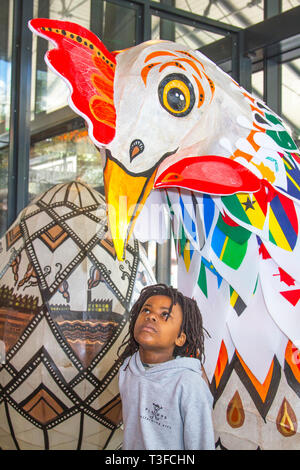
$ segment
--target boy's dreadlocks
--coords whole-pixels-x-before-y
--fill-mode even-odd
[[[204,349],[204,331],[207,333],[203,326],[201,313],[195,300],[185,296],[175,288],[162,284],[158,284],[146,287],[141,292],[139,298],[133,306],[130,313],[130,317],[129,330],[121,345],[118,350],[118,354],[120,362],[129,356],[133,355],[138,350],[139,346],[134,337],[134,329],[136,321],[143,305],[150,296],[161,295],[168,296],[171,300],[171,305],[169,311],[171,312],[174,304],[178,304],[181,306],[183,317],[180,334],[183,330],[186,335],[186,343],[181,347],[176,346],[174,350],[174,355],[198,358],[203,363],[205,358]],[[125,346],[125,350],[119,355],[119,350]]]

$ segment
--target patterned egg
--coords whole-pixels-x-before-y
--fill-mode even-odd
[[[117,351],[126,334],[130,307],[143,286],[156,282],[140,244],[134,239],[127,245],[125,261],[118,262],[107,226],[105,201],[101,194],[83,183],[71,182],[54,186],[38,197],[23,210],[15,222],[0,240],[0,448],[5,449],[118,449],[122,444],[121,409],[117,376],[118,370]]]

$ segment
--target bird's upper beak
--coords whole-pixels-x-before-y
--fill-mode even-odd
[[[105,194],[107,206],[108,221],[117,257],[121,261],[125,256],[125,247],[132,233],[135,222],[147,198],[153,187],[156,171],[147,176],[137,176],[129,174],[117,163],[107,155],[104,171],[104,178]]]

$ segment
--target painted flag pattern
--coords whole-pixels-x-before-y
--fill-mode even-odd
[[[215,358],[215,362],[211,360],[211,370],[206,371],[216,405],[233,373],[245,384],[261,416],[265,419],[275,398],[281,378],[282,369],[289,384],[300,396],[300,369],[294,367],[288,350],[283,356],[280,351],[287,346],[289,337],[295,351],[296,337],[299,333],[300,301],[300,284],[282,267],[275,263],[268,251],[270,244],[292,254],[298,239],[298,219],[295,202],[284,194],[270,187],[264,186],[258,192],[253,194],[239,193],[231,196],[217,197],[206,195],[197,196],[197,203],[201,208],[202,220],[205,242],[193,271],[198,270],[197,282],[191,292],[204,313],[208,311],[208,304],[214,301],[217,294],[219,311],[228,312],[228,298],[231,311],[225,315],[227,320],[222,317],[223,329],[234,327],[235,334],[220,335],[218,342],[214,341],[212,345],[206,340],[209,356]],[[183,261],[178,265],[188,273],[191,269],[191,261],[196,252],[192,242],[199,229],[195,218],[193,223],[184,210],[182,199],[178,193],[178,200],[181,211],[174,210],[174,199],[169,202],[170,218],[174,220],[174,214],[177,213],[177,257]],[[249,242],[254,236],[259,262],[254,287],[247,298],[230,282],[231,276],[223,273],[222,265],[230,272],[239,275],[243,262],[249,265]],[[258,352],[248,349],[243,349],[237,338],[249,337],[250,320],[253,309],[265,311],[261,321],[261,328],[269,330],[269,336],[264,334],[257,338],[257,351],[265,351],[270,347],[273,348],[268,360],[253,359]],[[256,293],[258,284],[263,294],[259,302]],[[229,322],[230,314],[239,319],[237,324]],[[246,286],[246,278],[244,273],[240,279],[241,285]],[[229,294],[223,298],[220,290],[221,286]],[[256,299],[257,304],[253,308],[251,298]],[[262,342],[268,338],[268,348]],[[210,351],[217,347],[217,352]]]
[[[288,152],[284,154],[280,153],[279,154],[281,157],[284,164],[287,177],[287,189],[280,188],[280,189],[293,197],[298,198],[298,193],[300,189],[300,171],[298,167],[295,163],[296,162],[300,165],[300,157],[299,153],[288,153]]]

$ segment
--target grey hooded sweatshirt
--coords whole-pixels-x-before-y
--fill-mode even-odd
[[[212,396],[207,385],[202,377],[200,361],[193,358],[181,357],[146,368],[142,363],[138,351],[132,356],[126,359],[120,369],[119,378],[119,385],[122,402],[124,430],[123,450],[211,450],[215,448],[214,435],[212,421]]]

